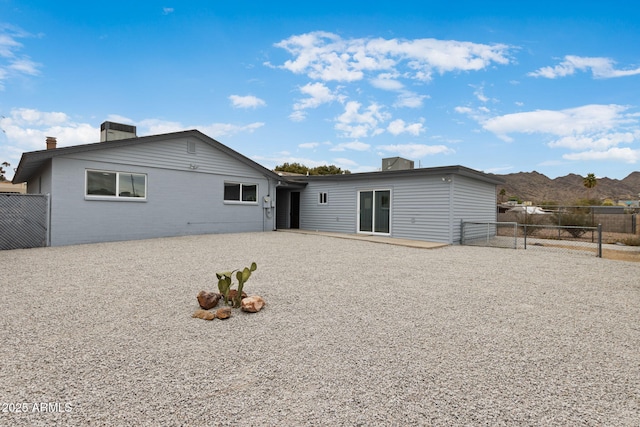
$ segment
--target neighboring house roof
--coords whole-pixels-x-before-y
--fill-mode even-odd
[[[286,176],[288,180],[296,182],[302,182],[326,180],[346,181],[365,178],[368,179],[382,179],[396,177],[408,177],[441,175],[444,180],[449,175],[455,174],[498,185],[505,182],[502,178],[462,166],[457,165],[455,166],[449,166],[425,168],[394,170],[380,171],[333,175]]]
[[[16,193],[25,194],[26,192],[26,184],[13,184],[12,182],[8,181],[0,181],[0,193]]]
[[[12,182],[15,184],[27,181],[43,167],[47,161],[57,156],[114,148],[125,147],[139,144],[150,143],[180,137],[194,137],[204,142],[252,168],[275,180],[282,179],[279,175],[197,130],[187,130],[178,132],[108,141],[45,150],[41,150],[23,153]]]

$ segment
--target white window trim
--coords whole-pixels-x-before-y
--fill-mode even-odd
[[[376,235],[385,236],[391,236],[392,232],[392,227],[393,223],[392,219],[393,203],[393,188],[383,188],[369,188],[359,189],[356,191],[357,197],[357,230],[356,234]],[[375,201],[375,192],[388,191],[390,199],[389,202],[388,214],[389,216],[389,232],[385,233],[384,232],[366,231],[361,231],[360,214],[361,209],[360,202],[360,192],[373,192]],[[375,222],[375,217],[371,220]]]
[[[118,171],[94,169],[85,169],[84,196],[85,200],[115,201],[124,202],[147,202],[148,186],[148,177],[146,173]],[[90,172],[111,173],[116,174],[116,194],[112,196],[108,195],[93,195],[87,194],[88,190],[87,186],[88,182],[88,173]],[[124,174],[131,174],[144,176],[145,182],[144,184],[145,188],[145,197],[135,197],[119,196],[119,177],[121,173]]]
[[[224,185],[229,184],[240,185],[240,200],[228,200],[224,199],[224,187],[223,190],[223,203],[233,205],[258,205],[259,193],[259,185],[256,183],[251,183],[232,181],[224,181]],[[243,201],[242,198],[243,190],[243,186],[256,186],[256,201]]]
[[[318,193],[318,205],[327,205],[328,203],[328,192],[326,192],[322,191]]]

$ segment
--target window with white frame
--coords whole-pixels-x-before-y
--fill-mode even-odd
[[[230,182],[224,182],[224,201],[227,202],[253,203],[257,203],[257,184],[249,184]]]
[[[88,198],[105,199],[116,199],[129,200],[133,199],[142,200],[146,199],[147,174],[94,170],[86,170],[86,177],[85,196]]]
[[[320,192],[319,194],[319,198],[318,203],[321,204],[327,204],[328,202],[328,193],[326,192]]]
[[[358,232],[368,232],[384,234],[390,234],[391,190],[385,189],[381,190],[359,191],[358,210],[359,211]]]

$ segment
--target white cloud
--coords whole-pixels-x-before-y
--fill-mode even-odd
[[[330,149],[330,151],[344,151],[348,150],[359,151],[368,151],[372,147],[368,144],[358,141],[353,141],[351,142],[338,144]]]
[[[7,161],[16,167],[23,152],[46,149],[45,141],[47,136],[57,137],[57,147],[77,145],[98,142],[100,138],[100,129],[90,124],[73,120],[70,116],[62,112],[45,112],[32,109],[21,108],[12,110],[7,117],[0,117],[0,127],[4,131],[2,135],[7,142],[0,145],[0,161]],[[220,123],[186,126],[179,122],[164,121],[157,119],[146,119],[136,122],[128,118],[117,115],[109,115],[107,120],[136,125],[138,136],[166,133],[192,129],[197,129],[209,136],[216,138],[242,133],[251,133],[262,127],[265,123],[258,122],[242,125]]]
[[[457,106],[459,107],[455,107],[454,110],[455,111],[462,114],[472,114],[474,110],[469,107]]]
[[[307,115],[305,111],[299,110],[295,110],[297,111],[293,111],[289,116],[289,119],[294,122],[300,122],[305,120]]]
[[[216,139],[241,133],[252,133],[264,126],[264,122],[256,122],[245,125],[239,125],[223,123],[212,123],[214,124],[195,126],[189,127],[189,129],[197,129],[203,133],[215,139]]]
[[[478,100],[484,103],[488,102],[490,100],[484,93],[484,85],[470,85],[474,90],[474,94]]]
[[[606,160],[611,160],[625,163],[634,164],[640,160],[640,150],[638,149],[612,147],[604,151],[592,150],[576,153],[569,153],[562,156],[564,159],[574,161],[586,161],[595,160],[599,161]]]
[[[20,108],[11,111],[8,125],[25,126],[49,126],[58,125],[69,121],[69,117],[65,113],[59,112],[42,112],[34,109]]]
[[[308,149],[314,149],[321,145],[317,142],[311,142],[309,143],[302,143],[298,145],[298,147]]]
[[[304,98],[294,105],[294,109],[299,110],[311,108],[316,108],[321,105],[327,103],[340,99],[341,97],[335,93],[332,92],[328,87],[321,83],[310,83],[299,88],[301,93],[308,96],[308,98]]]
[[[174,12],[174,8],[170,7],[163,7],[162,11],[163,15],[168,15]]]
[[[621,146],[640,143],[640,120],[638,114],[629,112],[630,107],[612,104],[610,105],[589,105],[563,110],[541,110],[497,116],[486,120],[479,120],[485,130],[492,132],[502,139],[509,142],[514,141],[510,135],[515,133],[547,135],[550,139],[546,144],[551,148],[569,150],[573,152],[563,154],[562,158],[566,160],[606,160],[633,163],[637,162],[640,150]]]
[[[17,72],[18,73],[30,75],[36,75],[40,74],[40,70],[37,68],[41,65],[32,61],[27,57],[22,57],[11,62],[8,67],[9,69]]]
[[[636,141],[640,141],[640,130],[636,130],[635,132],[621,132],[601,133],[593,135],[571,135],[563,137],[549,143],[548,145],[553,148],[557,148],[559,147],[577,150],[589,148],[599,150],[603,150],[623,144],[630,144]]]
[[[543,67],[533,72],[527,74],[532,77],[542,77],[550,79],[572,75],[579,71],[586,71],[591,70],[593,77],[601,79],[630,76],[640,74],[640,68],[629,69],[625,70],[619,70],[615,69],[616,62],[610,58],[598,57],[584,57],[567,55],[561,63],[553,67]]]
[[[425,39],[404,40],[400,39],[365,38],[343,39],[338,35],[327,32],[312,32],[304,34],[292,36],[274,45],[284,49],[292,55],[293,59],[287,60],[280,68],[285,69],[297,74],[306,74],[310,79],[328,81],[361,81],[367,73],[383,71],[411,79],[426,81],[431,80],[433,72],[478,71],[486,68],[493,64],[507,65],[510,61],[509,52],[512,48],[503,44],[482,44],[449,40]],[[398,90],[398,83],[373,80],[379,85],[392,85]]]
[[[3,142],[0,146],[0,160],[9,162],[12,166],[6,178],[11,179],[13,175],[13,168],[17,167],[21,156],[23,152],[42,150],[46,149],[45,141],[48,136],[56,137],[59,147],[89,143],[99,141],[99,129],[88,124],[74,121],[64,113],[58,112],[43,112],[32,109],[14,109],[5,117],[0,117],[0,127],[3,131],[2,136]]]
[[[309,97],[300,100],[293,105],[294,112],[289,116],[290,120],[298,122],[306,119],[307,113],[303,110],[316,108],[321,105],[335,101],[343,101],[344,97],[338,93],[333,91],[322,83],[317,82],[315,83],[309,83],[299,88],[300,93]]]
[[[397,91],[403,89],[404,85],[399,81],[394,79],[384,78],[374,78],[369,81],[373,86],[379,89],[391,91]]]
[[[15,40],[19,35],[9,34],[5,33],[6,29],[0,28],[0,31],[4,31],[0,35],[0,57],[9,58],[14,57],[14,51],[16,51],[23,47],[23,45]]]
[[[261,107],[266,105],[265,101],[252,95],[244,96],[232,95],[228,97],[230,98],[233,108],[254,108]]]
[[[23,48],[23,44],[17,40],[33,36],[17,27],[4,24],[0,24],[0,91],[5,88],[5,82],[14,77],[25,75],[35,76],[40,73],[39,67],[42,65],[33,61],[27,55],[20,55],[19,51]]]
[[[361,104],[355,101],[350,101],[345,106],[345,112],[337,118],[335,127],[338,131],[342,132],[345,137],[356,138],[354,139],[370,136],[377,135],[385,131],[379,127],[379,124],[389,119],[390,115],[382,110],[382,107],[374,103],[370,104],[361,114],[360,110]]]
[[[411,159],[422,158],[426,156],[441,154],[452,154],[456,151],[444,145],[406,144],[401,144],[397,145],[383,145],[376,148],[388,152],[397,154],[403,157]]]
[[[490,110],[483,106],[479,107],[475,109],[467,106],[458,106],[454,108],[455,112],[466,115],[473,120],[481,124],[487,121],[490,117]],[[509,137],[502,135],[501,138],[504,139]]]
[[[130,118],[115,114],[111,114],[107,115],[107,121],[115,122],[116,123],[129,124],[133,125],[134,124],[134,120],[130,119]]]
[[[138,137],[139,136],[169,133],[181,131],[189,129],[180,122],[168,121],[157,119],[145,119],[131,124],[136,125]]]
[[[425,131],[424,127],[422,123],[415,123],[409,124],[405,123],[403,119],[397,119],[391,122],[390,122],[387,128],[388,132],[394,135],[398,135],[404,133],[408,133],[412,135],[417,136]]]
[[[393,105],[396,107],[419,108],[423,106],[423,100],[430,97],[426,95],[420,95],[413,92],[407,91],[402,91],[398,97]]]
[[[357,162],[354,161],[350,159],[344,158],[334,158],[333,160],[336,165],[342,168],[347,167],[349,167],[358,166]]]
[[[482,123],[483,128],[495,134],[505,141],[513,141],[507,134],[514,133],[521,133],[530,134],[537,133],[550,134],[558,136],[564,136],[594,132],[609,131],[627,123],[638,123],[631,115],[623,114],[629,107],[614,104],[606,105],[593,104],[564,110],[538,110],[529,112],[515,113],[491,118]]]

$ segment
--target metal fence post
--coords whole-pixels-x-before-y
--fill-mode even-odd
[[[51,229],[50,231],[51,225],[51,194],[47,192],[46,197],[46,217],[45,221],[46,231],[45,243],[46,247],[52,246],[51,245]]]
[[[600,224],[598,224],[597,228],[598,240],[598,244],[597,257],[602,258],[602,225]]]
[[[486,242],[488,245],[489,240],[490,224],[491,223],[487,223],[487,227],[485,235],[486,235]]]

